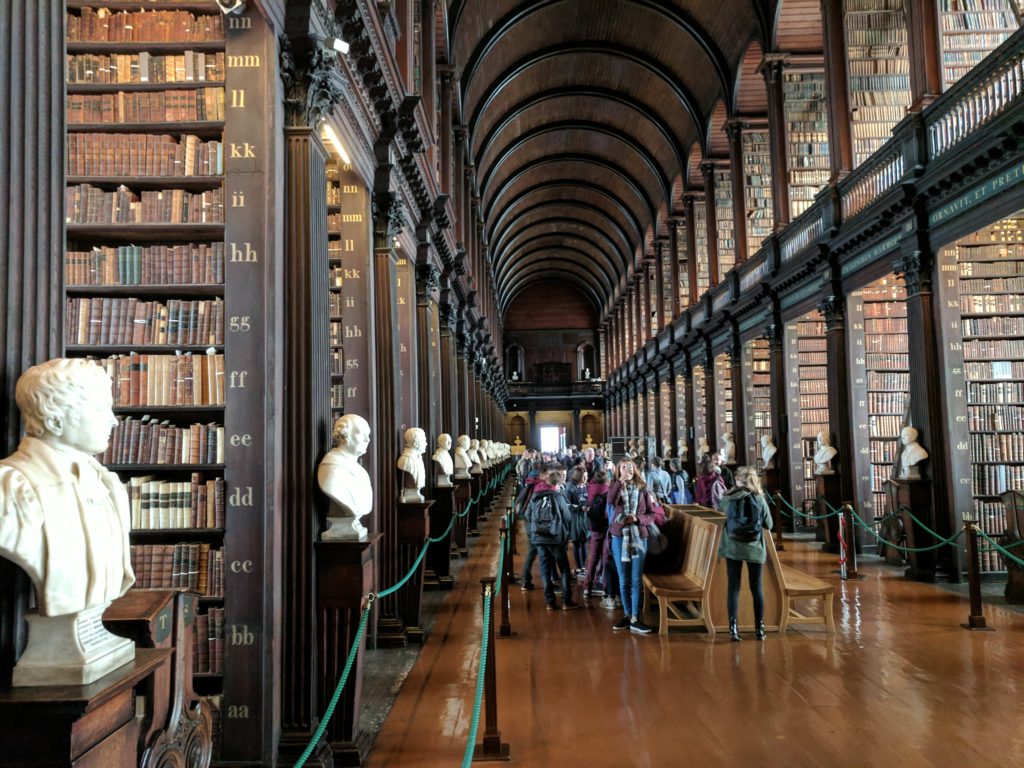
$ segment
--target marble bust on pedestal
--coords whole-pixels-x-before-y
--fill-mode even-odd
[[[454,461],[455,479],[470,479],[470,470],[473,464],[469,452],[471,441],[467,435],[460,435],[456,442]]]
[[[898,479],[917,480],[921,479],[920,470],[917,465],[922,461],[928,458],[928,452],[917,441],[919,433],[917,429],[911,426],[902,428],[900,435],[901,446],[899,454],[899,468]]]
[[[22,568],[34,585],[39,611],[28,615],[28,644],[13,672],[13,686],[86,685],[135,658],[134,642],[109,633],[102,625],[102,614],[111,601],[123,595],[135,581],[129,549],[130,506],[122,481],[92,457],[106,449],[114,420],[111,378],[97,364],[81,359],[55,359],[28,369],[16,382],[15,398],[23,419],[26,434],[15,453],[0,461],[0,554]]]
[[[399,502],[423,502],[424,498],[421,491],[425,484],[425,469],[422,456],[426,449],[427,443],[425,433],[422,429],[413,427],[406,430],[404,434],[404,447],[396,465],[402,474],[402,488]]]
[[[468,453],[470,459],[472,463],[471,466],[470,474],[474,475],[483,474],[482,459],[479,450],[479,439],[472,439],[470,442],[470,447]]]
[[[702,457],[711,453],[709,444],[705,435],[698,438],[696,448],[698,457]]]
[[[730,464],[735,462],[736,450],[734,436],[731,431],[726,431],[722,436],[722,446],[720,450],[720,459],[722,464]]]
[[[454,470],[453,460],[450,451],[452,444],[452,438],[448,433],[443,433],[438,437],[437,446],[432,456],[432,460],[434,464],[435,478],[435,486],[441,488],[451,487],[451,476]]]
[[[778,451],[777,447],[774,443],[771,435],[765,434],[760,437],[761,455],[764,468],[774,468],[774,457]]]
[[[819,432],[816,439],[817,447],[813,459],[815,466],[815,475],[829,475],[834,474],[834,470],[831,466],[831,462],[838,452],[834,447],[830,445],[829,438],[827,434],[823,432]]]
[[[360,520],[372,511],[373,491],[369,476],[358,460],[366,451],[369,444],[371,430],[365,419],[355,414],[347,414],[336,420],[332,433],[334,448],[325,455],[318,468],[317,477],[319,487],[331,500],[331,508],[327,517],[329,528],[321,536],[322,541],[366,540],[368,532]]]

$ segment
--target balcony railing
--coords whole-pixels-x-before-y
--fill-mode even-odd
[[[592,380],[567,383],[544,383],[507,381],[509,397],[563,397],[577,395],[600,395],[604,390],[604,380]]]

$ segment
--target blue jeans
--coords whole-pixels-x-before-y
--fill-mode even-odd
[[[564,603],[573,604],[571,589],[567,556],[564,545],[548,545],[538,544],[536,547],[540,562],[541,577],[544,585],[545,602],[554,605],[556,601],[552,582],[560,575]]]
[[[622,537],[611,536],[611,551],[618,576],[622,602],[625,615],[630,618],[639,617],[641,606],[641,593],[644,562],[647,550],[647,540],[641,540],[638,550],[639,554],[631,559],[628,563],[622,561]]]

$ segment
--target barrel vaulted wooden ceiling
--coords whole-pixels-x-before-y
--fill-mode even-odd
[[[580,288],[601,315],[615,301],[630,272],[657,238],[666,236],[667,218],[681,208],[680,193],[686,183],[700,188],[699,158],[727,156],[723,122],[729,116],[764,115],[764,82],[756,70],[764,51],[776,50],[776,36],[791,50],[821,50],[820,0],[566,0],[451,0],[449,10],[450,46],[460,78],[461,113],[469,135],[469,158],[474,167],[502,315],[518,294],[539,282],[555,280]]]

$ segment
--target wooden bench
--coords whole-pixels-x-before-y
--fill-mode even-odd
[[[779,577],[783,600],[781,620],[779,628],[780,633],[785,632],[789,625],[804,624],[823,624],[830,635],[836,633],[833,615],[833,603],[835,587],[821,579],[781,563],[771,536],[765,536],[769,559]],[[820,599],[821,612],[817,614],[809,614],[797,609],[796,602],[815,598]]]
[[[716,561],[721,528],[713,522],[677,510],[674,514],[683,516],[682,531],[682,550],[684,554],[682,566],[679,572],[667,574],[645,574],[643,578],[644,594],[644,610],[648,608],[648,595],[657,599],[659,607],[659,634],[666,635],[670,627],[703,625],[711,636],[716,635],[708,604],[713,570]]]

